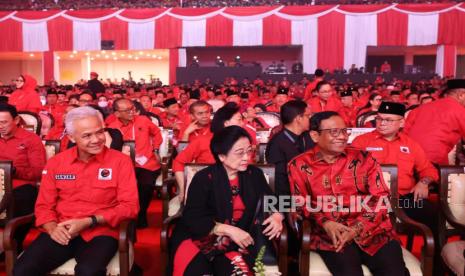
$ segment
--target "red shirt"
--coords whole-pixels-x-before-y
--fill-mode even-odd
[[[168,113],[164,112],[159,115],[159,116],[162,122],[163,127],[166,128],[179,129],[183,128],[183,122],[178,116],[172,117],[167,116],[167,114]]]
[[[447,97],[433,102],[422,105],[415,110],[414,116],[409,115],[406,121],[404,132],[414,140],[419,143],[424,150],[427,156],[431,162],[441,165],[448,165],[448,154],[459,141],[461,138],[465,138],[465,107],[453,98]]]
[[[176,157],[173,161],[172,169],[174,172],[179,171],[184,172],[184,165],[188,163],[201,163],[212,164],[216,162],[210,150],[210,141],[214,135],[210,132],[208,135],[204,135],[199,137],[193,141],[189,143],[187,147],[180,153]]]
[[[399,133],[398,137],[392,141],[389,141],[383,138],[381,134],[375,130],[375,131],[361,135],[355,138],[351,145],[352,146],[371,153],[374,158],[381,164],[397,164],[398,170],[398,184],[399,194],[404,195],[410,193],[410,191],[417,183],[414,176],[415,171],[419,174],[419,178],[429,177],[432,181],[437,181],[439,177],[436,169],[427,158],[423,150],[418,143],[403,133]]]
[[[161,166],[157,157],[155,156],[154,151],[158,149],[163,141],[160,129],[155,125],[145,116],[135,116],[134,120],[125,125],[118,119],[109,124],[108,127],[118,129],[122,134],[124,140],[134,140],[136,148],[136,167],[140,167],[152,171],[159,169]]]
[[[357,109],[357,107],[353,105],[352,107],[348,107],[342,106],[341,107],[338,111],[338,112],[344,120],[346,124],[347,127],[356,127]]]
[[[211,135],[210,126],[210,124],[208,124],[208,125],[201,128],[192,132],[189,136],[187,142],[192,142],[198,138],[203,136],[207,136]],[[184,140],[182,138],[186,129],[187,129],[190,123],[188,123],[186,122],[183,126],[183,127],[179,132],[178,140],[180,141]]]
[[[59,124],[59,125],[63,124],[63,119],[64,114],[66,111],[66,105],[56,104],[52,104],[54,105],[47,104],[41,109],[43,110],[51,114],[52,114],[53,118],[55,122],[55,125]]]
[[[83,239],[88,241],[97,236],[106,235],[117,239],[119,233],[118,226],[121,221],[128,218],[136,218],[139,208],[138,194],[134,170],[131,159],[121,152],[106,148],[87,162],[79,160],[77,146],[60,153],[49,160],[43,174],[41,185],[35,208],[36,226],[40,226],[49,222],[55,222],[59,223],[71,219],[88,217],[92,215],[103,215],[106,225],[99,225],[94,228],[83,230],[80,234]]]
[[[11,160],[16,170],[13,179],[13,188],[26,184],[36,184],[41,178],[41,174],[46,162],[46,156],[45,149],[40,138],[35,134],[18,127],[14,132],[13,136],[7,139],[0,138],[0,160]]]
[[[335,197],[342,197],[343,206],[349,208],[351,197],[360,197],[362,201],[369,196],[371,197],[366,204],[374,210],[381,197],[388,201],[389,192],[384,182],[379,164],[371,156],[353,148],[347,148],[337,159],[334,163],[330,164],[323,160],[319,147],[316,147],[294,158],[288,165],[289,178],[291,193],[299,198],[314,209],[318,206],[317,202],[322,196]],[[354,241],[359,245],[360,249],[371,255],[373,255],[388,242],[396,237],[386,209],[370,212],[363,208],[347,211],[340,210],[330,211],[316,210],[312,212],[306,208],[301,207],[297,210],[305,219],[309,219],[313,222],[310,246],[313,250],[321,250],[334,251],[333,243],[321,225],[328,220],[336,221],[350,227],[354,228],[358,234]]]
[[[339,99],[334,96],[331,96],[327,101],[326,103],[323,103],[319,97],[314,97],[308,102],[307,102],[311,107],[312,114],[313,113],[324,111],[333,111],[337,112],[342,106],[342,105]]]

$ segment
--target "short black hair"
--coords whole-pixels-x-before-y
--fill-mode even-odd
[[[79,94],[79,98],[83,95],[87,95],[91,96],[93,100],[96,100],[96,95],[90,92],[83,92]]]
[[[217,163],[221,163],[220,158],[219,160],[219,155],[226,155],[231,149],[236,142],[241,138],[247,138],[251,143],[252,139],[246,130],[238,126],[229,126],[224,128],[223,128],[214,134],[212,140],[211,138],[210,147],[211,153],[213,154],[214,158]]]
[[[318,82],[315,89],[317,90],[315,91],[319,91],[320,90],[322,86],[328,84],[329,86],[329,82],[328,82],[324,80],[319,82]]]
[[[304,101],[298,100],[291,100],[283,105],[281,108],[280,113],[281,120],[283,125],[286,125],[292,123],[292,122],[297,116],[302,115],[304,114],[306,109],[307,105]]]
[[[240,111],[240,107],[235,103],[233,102],[229,102],[224,105],[224,106],[219,109],[218,109],[213,118],[210,129],[212,133],[215,133],[224,128],[224,125],[225,121],[230,120],[234,115]]]
[[[339,113],[338,113],[334,111],[324,111],[322,112],[314,113],[310,120],[310,130],[312,131],[316,131],[320,130],[321,122],[334,116],[338,116],[340,117]]]
[[[8,112],[13,117],[11,118],[16,118],[18,116],[18,112],[15,106],[12,105],[7,103],[0,103],[0,112]]]
[[[318,70],[317,68],[314,72],[314,74],[316,77],[320,77],[324,76],[324,72],[323,70],[318,68]]]
[[[125,98],[119,98],[115,100],[114,99],[113,106],[113,111],[118,111],[119,107],[119,103],[122,101],[128,101],[134,104],[134,102],[129,99]]]

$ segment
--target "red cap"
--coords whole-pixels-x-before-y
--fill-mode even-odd
[[[91,72],[90,74],[91,76],[95,76],[98,77],[98,74],[95,72]]]

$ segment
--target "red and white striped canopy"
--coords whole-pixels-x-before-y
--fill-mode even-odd
[[[344,67],[349,68],[353,63],[359,67],[365,65],[367,46],[461,45],[465,45],[465,3],[460,4],[370,5],[300,6],[257,7],[201,8],[141,9],[60,11],[0,11],[0,51],[83,51],[100,50],[102,40],[114,40],[115,50],[141,50],[159,48],[175,48],[197,46],[236,46],[303,45],[304,72],[312,72],[316,67],[332,69]]]

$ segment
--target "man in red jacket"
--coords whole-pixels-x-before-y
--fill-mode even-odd
[[[448,155],[461,139],[465,138],[465,79],[455,79],[447,81],[447,89],[444,93],[445,97],[433,102],[422,105],[415,110],[415,116],[409,116],[404,129],[405,133],[421,145],[430,161],[439,165],[445,165],[449,164]]]
[[[46,162],[45,150],[43,145],[39,136],[18,126],[20,118],[15,107],[8,104],[0,104],[0,160],[11,160],[13,163],[13,190],[12,194],[14,203],[13,208],[13,217],[23,216],[34,212],[34,206],[37,195],[37,182],[41,180],[42,171]],[[20,228],[15,238],[18,244],[20,250],[22,247],[22,243],[30,227]]]
[[[76,258],[77,264],[74,269],[76,275],[105,275],[107,265],[114,255],[118,247],[118,225],[125,219],[135,218],[138,211],[138,199],[136,182],[132,162],[129,157],[120,152],[105,147],[105,135],[103,119],[97,110],[89,107],[81,107],[73,110],[68,113],[65,120],[66,128],[71,140],[78,145],[61,153],[50,159],[43,173],[41,186],[35,209],[36,224],[43,231],[18,260],[14,268],[14,275],[44,275],[72,258]]]

